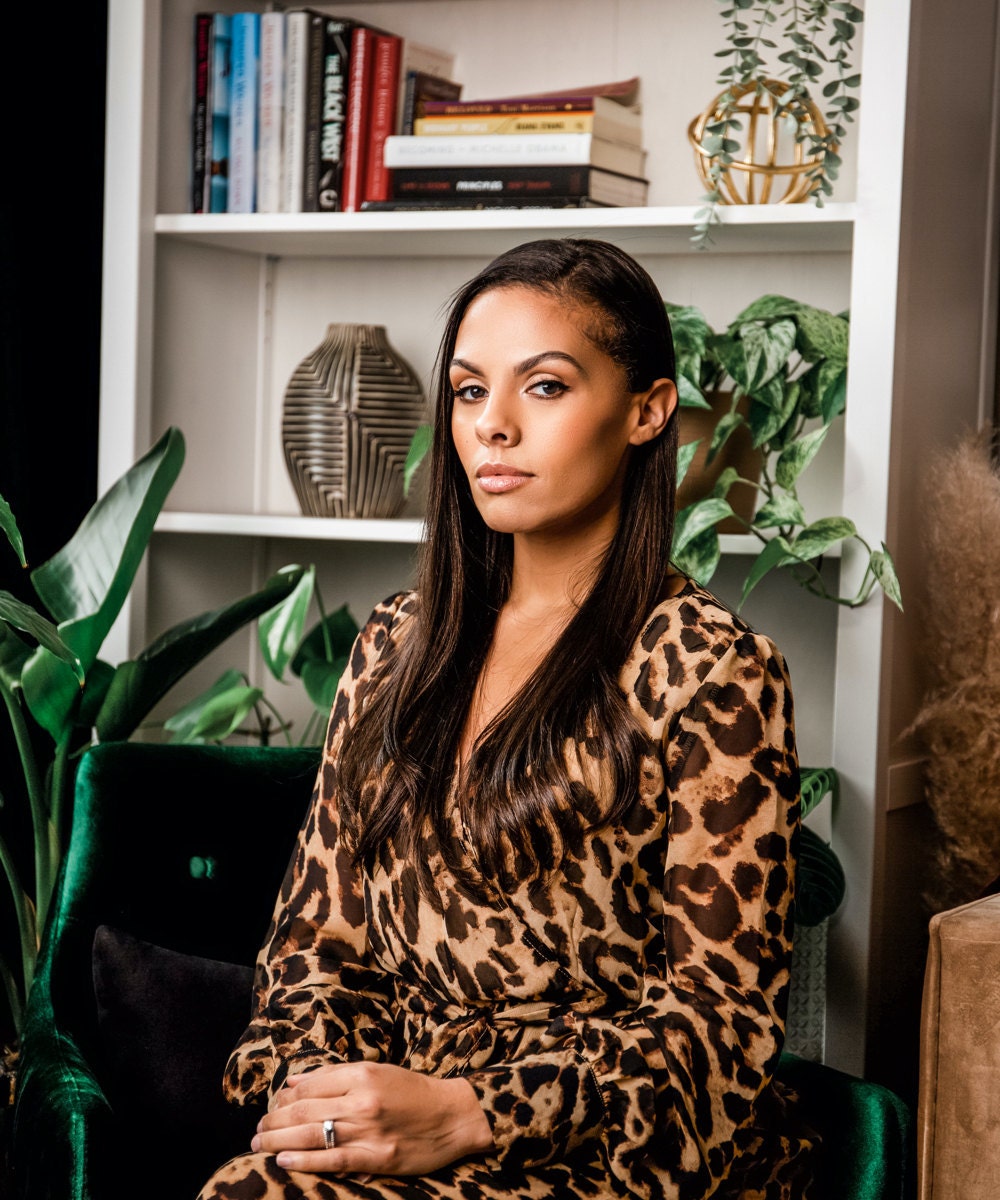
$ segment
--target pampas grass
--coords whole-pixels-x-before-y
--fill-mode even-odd
[[[923,614],[926,662],[930,670],[930,686],[910,731],[919,733],[928,755],[926,796],[939,833],[924,898],[934,913],[975,899],[1000,872],[1000,479],[991,452],[991,430],[966,435],[952,450],[940,453],[928,466],[925,490],[926,602]]]

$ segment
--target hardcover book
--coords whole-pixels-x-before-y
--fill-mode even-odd
[[[256,169],[260,14],[253,12],[238,12],[231,17],[231,84],[230,163],[227,211],[231,213],[253,213],[256,205]]]
[[[644,177],[646,152],[639,147],[600,139],[589,133],[561,133],[563,134],[483,135],[432,137],[397,135],[385,139],[384,163],[388,168],[410,167],[587,164],[626,175]]]
[[[374,68],[375,29],[357,22],[351,32],[346,111],[347,117],[344,138],[342,180],[339,206],[342,212],[356,212],[361,201],[368,146],[368,130],[372,99],[372,84]]]
[[[286,44],[284,68],[284,120],[282,150],[281,193],[281,211],[291,213],[302,212],[304,183],[305,125],[309,16],[304,10],[286,12]]]
[[[463,198],[416,197],[407,199],[362,202],[361,210],[373,212],[388,211],[458,211],[500,209],[577,208],[608,206],[587,196],[573,197],[549,196],[545,197],[512,199],[513,198],[484,196],[470,197]]]
[[[371,103],[364,180],[361,192],[361,200],[387,200],[390,195],[390,173],[383,160],[384,138],[394,134],[396,127],[400,69],[403,39],[395,34],[378,34],[375,39]]]
[[[401,111],[398,132],[405,135],[413,133],[415,121],[422,112],[425,100],[457,100],[461,97],[462,85],[451,79],[411,68],[404,71],[401,104]]]
[[[275,11],[261,14],[257,170],[257,212],[274,213],[281,211],[282,138],[284,103],[283,79],[284,63],[285,13]]]
[[[320,159],[325,87],[327,87],[325,61],[326,54],[325,37],[326,14],[306,8],[307,18],[306,80],[305,91],[303,186],[300,211],[309,212],[319,211],[319,200]]]
[[[647,202],[648,182],[643,179],[620,175],[587,165],[487,167],[399,168],[392,173],[392,199],[402,200],[417,197],[436,197],[450,199],[492,196],[509,200],[544,197],[587,197],[604,205],[615,206],[644,206]]]
[[[193,73],[192,124],[191,139],[192,151],[191,174],[190,212],[195,213],[205,212],[206,186],[206,164],[212,15],[209,11],[195,14]]]
[[[640,146],[642,138],[642,118],[638,109],[626,107],[606,97],[596,95],[576,97],[565,96],[533,101],[463,101],[455,102],[427,100],[414,124],[413,133],[423,136],[473,135],[491,133],[513,134],[526,133],[589,132],[602,139]]]
[[[208,211],[212,213],[226,213],[228,202],[230,92],[230,15],[217,13],[213,15],[212,38],[212,63],[210,83],[210,157],[207,164],[209,196]]]

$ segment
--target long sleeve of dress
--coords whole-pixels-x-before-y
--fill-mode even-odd
[[[622,830],[620,848],[640,846],[635,862],[614,862],[614,837],[594,846],[609,892],[620,939],[608,921],[600,953],[613,963],[622,991],[638,995],[638,1003],[609,1015],[585,1015],[571,1005],[557,1015],[545,1033],[545,1049],[519,1060],[466,1073],[490,1121],[500,1161],[524,1167],[560,1160],[589,1137],[602,1139],[610,1173],[633,1195],[696,1198],[711,1196],[738,1156],[758,1144],[758,1103],[770,1081],[782,1046],[791,943],[794,860],[799,795],[790,688],[784,662],[767,638],[738,630],[726,649],[702,655],[684,706],[661,722],[663,786],[644,787],[660,801],[637,805],[635,827]],[[660,715],[668,688],[652,689],[647,665],[631,683],[647,714]],[[682,673],[672,642],[661,653],[661,680]],[[650,923],[647,906],[662,907],[658,920]]]
[[[335,698],[313,797],[286,872],[256,966],[251,1022],[231,1055],[224,1077],[224,1091],[231,1101],[243,1103],[279,1088],[289,1071],[298,1071],[319,1063],[385,1058],[393,1021],[391,981],[374,960],[369,943],[361,877],[341,839],[333,768],[344,733],[362,703],[402,597],[379,604],[358,636]]]

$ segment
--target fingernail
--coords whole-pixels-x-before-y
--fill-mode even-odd
[[[276,1162],[280,1167],[287,1168],[294,1168],[296,1161],[295,1155],[287,1152],[281,1152],[276,1157]]]
[[[250,1147],[253,1152],[259,1152],[261,1145],[261,1139],[259,1135],[255,1135],[251,1140]]]

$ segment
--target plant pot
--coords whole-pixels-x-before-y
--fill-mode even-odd
[[[711,410],[686,407],[680,409],[680,441],[682,445],[700,439],[700,443],[685,478],[678,489],[676,506],[677,511],[710,495],[726,467],[733,467],[742,479],[751,480],[756,485],[760,478],[763,465],[763,451],[753,447],[749,428],[743,424],[736,428],[712,462],[706,467],[706,460],[713,432],[718,422],[732,407],[732,392],[712,392],[706,396],[711,406]],[[727,498],[736,514],[749,522],[754,515],[757,499],[757,488],[736,483],[730,490]],[[745,526],[733,517],[718,524],[719,533],[746,533]],[[745,418],[749,405],[749,397],[742,396],[736,408]]]
[[[284,393],[282,437],[286,467],[304,515],[341,518],[390,518],[398,515],[405,502],[403,468],[415,429],[426,419],[424,394],[420,381],[408,362],[390,345],[383,325],[329,324],[325,340],[301,362],[292,375]]]

